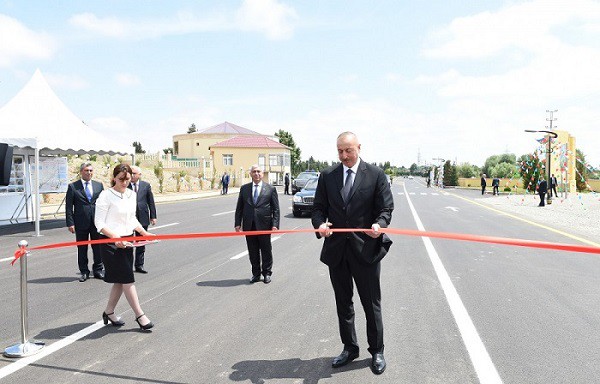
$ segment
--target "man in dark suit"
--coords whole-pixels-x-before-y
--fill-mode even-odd
[[[222,186],[222,190],[221,194],[223,194],[223,195],[228,193],[228,186],[230,181],[230,177],[227,172],[224,172],[224,173],[221,179]]]
[[[547,191],[547,182],[542,176],[540,179],[538,187],[538,193],[540,197],[540,202],[538,206],[542,207],[545,206],[545,198]]]
[[[94,224],[95,206],[96,200],[103,189],[102,183],[91,180],[93,173],[93,167],[91,163],[83,163],[80,167],[80,173],[81,179],[69,184],[66,195],[65,209],[66,219],[66,225],[71,233],[75,233],[77,241],[83,241],[99,239],[99,234]],[[78,263],[81,276],[79,281],[84,282],[89,279],[90,273],[88,265],[88,245],[78,245]],[[104,279],[104,274],[100,246],[96,244],[91,246],[93,254],[93,277],[100,279]]]
[[[482,195],[486,194],[485,193],[486,185],[487,185],[486,180],[486,174],[481,174],[481,181],[480,179]]]
[[[240,189],[235,214],[235,231],[278,230],[280,221],[280,210],[277,192],[274,187],[262,181],[263,173],[259,165],[253,165],[250,170],[252,182],[244,185]],[[249,283],[259,282],[261,273],[264,277],[264,283],[268,285],[271,281],[273,259],[272,254],[271,235],[262,235],[246,236],[246,240],[252,269],[252,276]]]
[[[558,197],[557,190],[557,186],[558,184],[557,179],[554,174],[552,174],[550,180],[550,194],[549,192],[550,197]]]
[[[290,177],[289,173],[286,173],[284,177],[284,194],[288,195],[290,194],[289,190],[290,182]]]
[[[147,230],[150,224],[155,225],[157,221],[156,207],[150,183],[140,180],[142,173],[140,168],[136,166],[131,166],[132,172],[131,182],[128,187],[136,192],[137,196],[137,202],[136,217],[144,229]],[[145,246],[139,246],[141,247],[136,247],[134,264],[136,272],[145,274],[148,273],[144,268],[145,254]]]
[[[387,252],[392,242],[385,234],[381,236],[380,228],[385,228],[390,224],[393,208],[393,196],[384,173],[381,169],[359,159],[360,145],[356,136],[350,132],[344,132],[337,137],[338,154],[341,164],[329,168],[321,173],[316,192],[312,217],[312,224],[317,231],[317,238],[325,237],[320,260],[328,266],[335,297],[341,340],[344,345],[343,352],[332,361],[333,368],[342,367],[359,356],[359,351],[354,323],[353,292],[353,280],[356,286],[366,316],[369,351],[372,355],[371,370],[376,374],[381,374],[385,369],[382,316],[381,311],[380,262]],[[343,233],[332,233],[331,228],[360,228],[365,230],[361,232]]]

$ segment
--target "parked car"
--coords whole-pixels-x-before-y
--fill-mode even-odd
[[[315,194],[318,182],[318,178],[315,177],[308,179],[303,189],[295,194],[292,199],[292,209],[294,217],[299,217],[305,212],[311,212],[313,207]]]
[[[297,177],[293,179],[292,183],[292,194],[294,194],[301,190],[303,188],[304,188],[308,180],[319,176],[319,172],[313,171],[304,171],[306,172],[302,172],[296,176]]]

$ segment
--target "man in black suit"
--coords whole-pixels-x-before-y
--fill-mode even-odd
[[[538,206],[542,207],[545,206],[545,198],[547,191],[547,182],[542,176],[540,179],[538,187],[538,193],[540,197],[540,202]]]
[[[150,183],[140,180],[142,173],[140,168],[136,166],[131,166],[132,172],[132,176],[131,181],[128,187],[136,192],[137,196],[137,202],[136,217],[144,229],[147,230],[150,224],[155,225],[157,221],[156,207]],[[134,264],[136,272],[143,273],[148,273],[144,268],[145,254],[145,246],[139,246],[141,247],[136,247]]]
[[[550,191],[549,193],[550,197],[558,197],[557,190],[557,183],[558,185],[557,179],[554,174],[552,174],[550,180]]]
[[[280,213],[277,191],[274,187],[262,181],[263,173],[259,165],[253,165],[250,170],[252,182],[244,185],[240,189],[235,214],[235,231],[275,230],[279,229]],[[264,283],[268,285],[271,281],[273,259],[272,255],[271,234],[263,235],[246,236],[246,240],[252,269],[252,276],[249,283],[259,282],[261,273],[264,277]]]
[[[284,194],[288,195],[290,194],[289,190],[290,182],[290,177],[289,173],[286,173],[284,177]]]
[[[83,241],[99,239],[99,234],[94,224],[95,206],[96,200],[103,189],[102,183],[91,180],[93,173],[93,167],[91,163],[83,163],[80,167],[80,173],[81,179],[69,184],[66,195],[65,209],[66,219],[66,225],[71,233],[75,233],[77,241]],[[78,263],[81,274],[79,281],[84,282],[89,279],[90,273],[88,265],[88,245],[78,245]],[[104,279],[104,274],[100,246],[96,244],[91,246],[93,254],[93,277],[100,279]]]
[[[335,297],[341,340],[344,345],[343,352],[332,361],[333,368],[342,367],[359,356],[359,350],[354,323],[353,292],[353,280],[356,286],[366,316],[369,351],[372,355],[371,370],[376,374],[381,374],[385,369],[382,316],[381,311],[380,262],[387,252],[392,242],[384,233],[383,237],[378,229],[387,227],[390,223],[393,209],[393,196],[384,173],[381,169],[359,159],[360,145],[356,135],[350,132],[344,132],[337,137],[338,154],[341,164],[329,168],[322,172],[319,178],[314,203],[312,223],[317,232],[317,238],[325,237],[320,260],[328,266]],[[348,233],[332,233],[331,228],[361,228],[365,231]]]

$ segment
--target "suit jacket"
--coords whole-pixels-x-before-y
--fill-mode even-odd
[[[331,167],[321,173],[316,191],[312,216],[312,223],[315,230],[323,223],[328,221],[332,223],[332,228],[369,228],[376,223],[385,229],[390,223],[394,206],[391,190],[384,173],[381,169],[361,160],[346,204],[342,198],[343,178],[343,164]],[[325,238],[321,254],[321,261],[330,266],[336,266],[341,260],[345,249],[364,262],[370,264],[380,261],[386,254],[392,242],[386,234],[375,239],[362,232],[336,233],[329,237]]]
[[[253,182],[241,186],[235,212],[235,226],[241,226],[243,231],[247,231],[252,230],[253,223],[256,230],[271,230],[273,227],[280,228],[280,211],[278,198],[276,189],[264,181],[255,206],[253,199]]]
[[[138,220],[142,226],[147,227],[150,225],[150,219],[157,219],[156,208],[154,198],[151,188],[151,185],[147,182],[142,180],[138,180],[137,185],[137,203],[136,216]],[[128,188],[133,190],[133,186],[131,182],[128,187]]]
[[[103,184],[93,180],[91,182],[93,191],[92,200],[88,201],[84,188],[82,180],[77,180],[76,182],[70,183],[67,190],[65,203],[66,225],[69,227],[74,225],[77,232],[83,232],[88,231],[94,226],[95,204],[98,197],[103,189]]]
[[[538,192],[541,193],[547,193],[547,181],[545,180],[541,180],[538,187]]]
[[[557,178],[555,177],[551,177],[550,180],[550,187],[553,188],[551,187],[556,187],[558,185],[557,180]]]

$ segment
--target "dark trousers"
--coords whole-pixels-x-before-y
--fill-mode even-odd
[[[285,184],[284,194],[290,195],[288,194],[290,194],[289,189],[289,184]]]
[[[381,310],[380,267],[380,263],[366,264],[359,262],[352,254],[346,253],[344,259],[337,265],[329,268],[330,277],[335,295],[340,334],[344,349],[351,351],[358,351],[358,346],[355,328],[355,314],[353,304],[353,283],[354,281],[365,313],[367,324],[367,338],[369,346],[368,351],[372,354],[383,352],[384,347],[383,340],[383,326]]]
[[[257,276],[262,275],[266,276],[272,274],[272,267],[273,261],[272,252],[271,235],[259,235],[257,236],[246,236],[247,247],[249,253],[249,257],[252,267],[252,275]],[[262,257],[262,268],[261,265],[261,255]]]
[[[556,185],[552,185],[549,191],[550,198],[551,197],[556,197],[558,196],[557,192]]]
[[[540,200],[539,206],[545,206],[545,198],[546,192],[539,192]]]
[[[223,184],[222,189],[222,194],[227,194],[228,192],[228,184]]]
[[[497,186],[493,186],[493,195],[498,195],[499,193],[499,187]]]
[[[78,257],[78,263],[79,269],[82,274],[89,274],[90,272],[88,265],[88,245],[77,245]],[[102,271],[104,267],[103,266],[101,252],[101,248],[99,244],[91,245],[93,256],[93,264],[92,269],[94,273]],[[75,231],[76,241],[98,240],[101,237],[94,225],[89,231]]]
[[[145,251],[146,247],[144,246],[140,246],[142,247],[136,247],[135,254],[135,261],[134,265],[136,268],[145,266],[144,265],[145,257]],[[146,225],[147,226],[143,226],[144,230],[148,230],[148,226]],[[138,232],[134,233],[139,236]]]
[[[483,186],[481,187],[482,193],[483,196],[485,193],[486,186]]]

